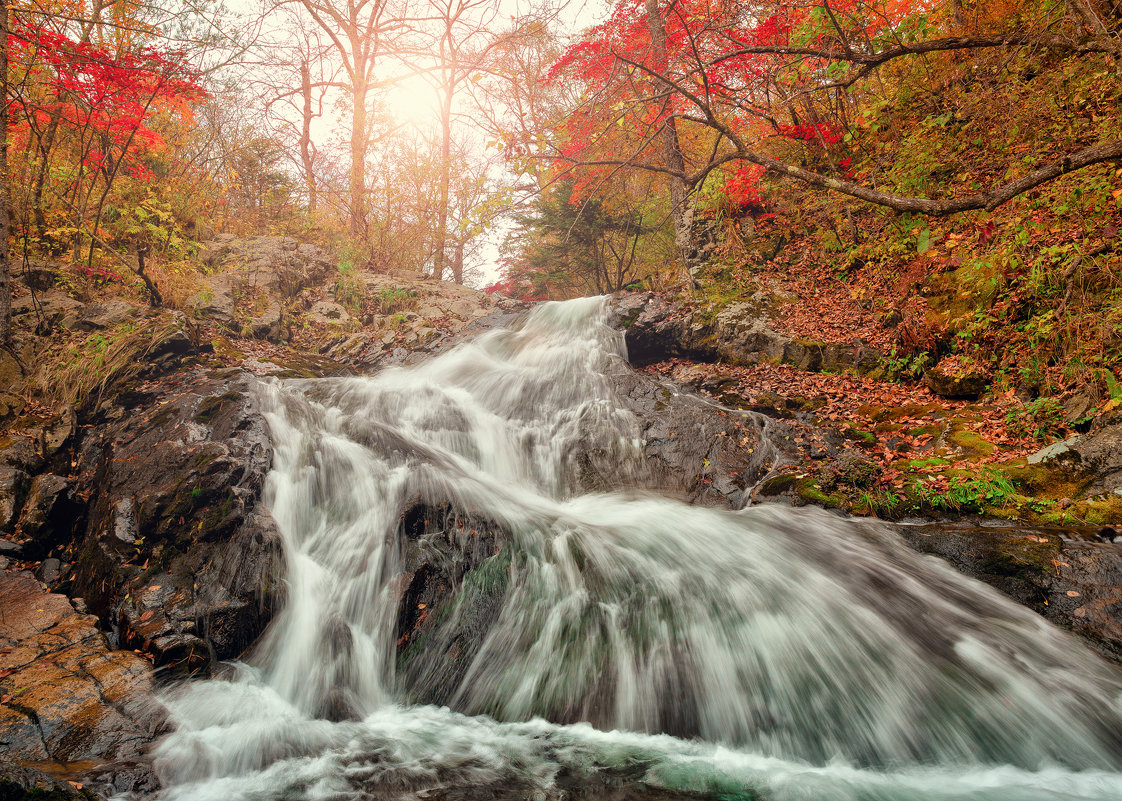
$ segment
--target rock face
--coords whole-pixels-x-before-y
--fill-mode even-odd
[[[150,653],[157,665],[188,673],[207,669],[214,660],[235,657],[248,647],[263,629],[279,599],[280,542],[271,518],[257,507],[271,459],[271,447],[264,421],[255,404],[247,377],[221,378],[197,370],[177,385],[155,385],[147,392],[138,391],[111,410],[97,438],[89,438],[80,450],[78,493],[90,499],[86,531],[74,548],[73,594],[84,597],[89,607],[113,628],[118,644]]]
[[[1018,525],[982,526],[969,522],[945,523],[901,527],[897,531],[915,550],[940,556],[968,575],[986,582],[1060,626],[1077,632],[1104,655],[1116,661],[1122,661],[1122,547],[1115,543],[1102,541],[1091,531],[1038,529]]]
[[[262,236],[240,239],[231,234],[219,234],[214,240],[200,243],[197,257],[203,264],[218,272],[205,280],[205,287],[187,301],[199,313],[225,324],[235,324],[237,294],[260,291],[277,298],[291,299],[303,289],[324,279],[334,265],[326,253],[315,245],[298,243],[295,239],[272,236]],[[256,328],[267,334],[280,319],[272,320],[273,314],[267,311],[256,315]]]
[[[878,351],[856,344],[831,344],[793,339],[771,329],[768,325],[769,301],[763,296],[753,303],[733,304],[709,320],[681,305],[651,293],[615,295],[612,302],[620,327],[624,328],[630,362],[642,365],[673,357],[709,362],[721,361],[733,365],[746,365],[764,361],[790,364],[802,370],[814,371],[851,369],[867,372],[877,368],[882,358]]]
[[[1027,458],[1029,464],[1042,464],[1084,477],[1085,486],[1081,493],[1084,497],[1108,494],[1122,496],[1122,421],[1109,420],[1090,432],[1054,443]]]
[[[103,775],[108,769],[120,782],[113,790],[151,789],[151,780],[141,762],[143,749],[161,729],[166,713],[152,697],[153,680],[151,666],[134,653],[110,650],[94,616],[77,612],[65,596],[44,592],[36,580],[25,574],[0,574],[0,721],[0,736],[6,758],[23,762],[84,763],[69,770],[87,770],[92,761]],[[8,775],[8,781],[25,787],[45,784],[40,774]],[[117,763],[109,770],[105,763]]]

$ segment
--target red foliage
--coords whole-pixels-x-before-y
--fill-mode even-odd
[[[748,208],[753,207],[762,208],[763,202],[759,192],[759,181],[765,172],[764,168],[753,164],[748,164],[740,167],[734,175],[726,181],[723,187],[723,192],[734,208]]]
[[[29,73],[42,80],[48,98],[37,107],[13,107],[14,132],[45,126],[52,114],[58,113],[60,122],[78,133],[84,152],[80,163],[89,171],[101,171],[108,176],[119,162],[130,161],[130,174],[146,175],[146,168],[135,159],[142,152],[160,147],[162,138],[146,124],[155,109],[164,107],[188,114],[190,106],[209,97],[192,71],[185,65],[182,53],[171,51],[162,52],[149,48],[114,56],[107,49],[85,42],[77,42],[64,35],[15,19],[8,42],[13,62],[25,65]]]
[[[841,142],[845,132],[836,126],[824,123],[805,125],[799,124],[778,126],[778,131],[783,137],[813,142],[823,142],[828,145]]]

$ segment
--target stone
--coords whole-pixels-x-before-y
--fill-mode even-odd
[[[138,307],[121,300],[111,300],[93,304],[86,307],[74,326],[77,330],[88,331],[102,330],[116,327],[139,317],[142,310]]]
[[[12,306],[13,319],[25,316],[41,317],[42,324],[29,326],[37,330],[58,327],[69,329],[75,326],[87,305],[58,291],[52,291],[35,296],[25,296],[13,299]]]
[[[279,535],[270,516],[259,509],[261,493],[272,458],[270,439],[248,376],[220,377],[197,371],[144,397],[120,415],[110,415],[98,438],[87,438],[78,454],[79,491],[90,498],[88,520],[80,536],[70,578],[75,596],[83,597],[92,611],[115,624],[122,645],[148,653],[156,665],[184,675],[208,670],[216,660],[238,657],[261,633],[281,599],[283,587],[277,576],[284,560]]]
[[[1079,442],[1072,447],[1078,454],[1082,468],[1088,471],[1094,476],[1094,480],[1088,489],[1087,494],[1112,493],[1122,488],[1122,421],[1099,427],[1082,436]]]
[[[13,530],[30,487],[30,478],[28,474],[20,469],[5,465],[0,465],[0,533],[10,534]]]
[[[7,759],[76,763],[85,761],[140,760],[145,747],[164,724],[167,712],[152,698],[153,683],[151,666],[132,652],[111,651],[93,616],[78,614],[65,596],[44,592],[36,580],[25,574],[0,574],[0,669],[0,737]]]
[[[12,439],[0,447],[0,466],[12,466],[30,473],[38,473],[45,463],[36,437],[12,434]]]
[[[233,277],[227,274],[219,274],[205,279],[205,286],[187,299],[186,304],[200,315],[209,317],[226,324],[233,324],[235,317],[235,292],[237,284]]]
[[[271,334],[280,329],[282,317],[282,308],[278,302],[270,300],[266,308],[259,314],[250,319],[248,326],[253,336],[257,338],[275,339]]]
[[[0,758],[0,799],[7,801],[82,801],[90,801],[92,796],[80,788],[81,782],[71,784],[65,780],[53,777],[36,769],[17,764]]]
[[[4,392],[0,392],[0,420],[18,415],[26,406],[26,402],[22,396]]]
[[[973,368],[959,369],[952,367],[945,367],[940,363],[924,372],[924,383],[934,394],[951,399],[976,399],[984,393],[989,383],[989,375],[982,370]]]
[[[35,577],[41,582],[49,587],[57,584],[64,574],[63,564],[58,558],[49,558],[43,560],[35,571]]]
[[[1053,443],[1028,456],[1026,461],[1030,464],[1038,464],[1056,461],[1064,459],[1078,461],[1080,457],[1074,449],[1082,438],[1078,435],[1064,440]]]
[[[27,263],[24,269],[15,271],[12,277],[36,292],[47,292],[57,287],[60,274],[57,267],[45,261],[32,260]]]
[[[0,391],[9,392],[22,386],[24,375],[23,366],[6,350],[0,348]]]
[[[22,549],[29,559],[43,558],[59,545],[69,540],[81,508],[81,504],[75,495],[73,486],[67,478],[52,474],[40,474],[33,479],[27,499],[19,518],[18,526],[25,541]]]
[[[78,427],[77,413],[71,408],[64,408],[57,417],[44,426],[40,435],[42,454],[44,458],[49,459],[57,453],[69,442],[76,432]]]
[[[345,308],[340,304],[328,301],[317,301],[309,311],[309,316],[314,322],[322,324],[341,325],[348,324],[351,318],[349,314]]]

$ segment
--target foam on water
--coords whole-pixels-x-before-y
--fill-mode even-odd
[[[588,299],[541,306],[517,329],[493,332],[415,368],[387,370],[371,378],[274,383],[262,389],[277,453],[266,496],[286,543],[288,603],[236,680],[185,684],[168,699],[177,728],[154,752],[166,799],[555,798],[717,798],[1025,801],[1122,798],[1122,692],[1118,673],[1069,636],[991,590],[903,547],[889,531],[812,511],[767,506],[729,513],[631,492],[584,494],[580,476],[589,459],[610,467],[623,488],[643,471],[637,423],[615,402],[607,374],[624,369],[622,338],[605,324],[604,302]],[[474,571],[502,587],[498,608],[454,681],[447,673],[449,645],[476,618],[469,580],[408,671],[399,674],[395,631],[404,545],[398,539],[400,517],[420,497],[445,501],[493,524],[503,535],[500,550]],[[408,704],[435,682],[451,683],[448,708]]]

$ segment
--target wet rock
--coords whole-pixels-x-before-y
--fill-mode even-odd
[[[983,526],[964,521],[900,526],[897,530],[911,546],[922,552],[938,555],[948,561],[963,573],[988,583],[1057,624],[1084,636],[1090,644],[1106,656],[1116,661],[1122,661],[1122,549],[1111,542],[1103,542],[1090,530],[1085,533],[1069,529],[1043,529],[1011,524]]]
[[[85,791],[80,782],[71,783],[65,780],[55,778],[38,770],[0,759],[0,799],[7,801],[90,801],[95,797],[89,791]]]
[[[51,762],[63,765],[86,762],[141,761],[142,751],[163,726],[166,712],[152,697],[152,670],[146,661],[132,653],[110,650],[93,617],[77,613],[65,596],[44,592],[34,578],[26,575],[0,574],[0,670],[0,741],[5,743],[5,757],[20,761]]]
[[[84,441],[79,458],[81,492],[90,497],[88,523],[77,547],[72,579],[75,594],[84,597],[90,608],[116,630],[119,643],[150,653],[158,665],[189,673],[207,669],[215,659],[234,658],[247,648],[264,628],[280,598],[281,545],[272,518],[258,510],[260,495],[271,460],[271,443],[247,376],[216,377],[197,371],[148,395],[134,397],[135,404],[109,416],[98,437]]]
[[[31,477],[20,469],[9,466],[0,466],[0,533],[10,534],[13,530],[19,514],[30,487]]]
[[[772,471],[801,462],[804,457],[792,444],[789,430],[785,423],[753,412],[725,408],[642,374],[626,371],[610,377],[619,401],[638,421],[644,459],[631,478],[636,486],[695,503],[739,509],[747,504],[752,489]],[[597,489],[618,486],[621,466],[615,458],[599,467],[604,473],[603,488],[596,485],[594,469],[585,478],[586,488]]]
[[[771,329],[767,320],[775,301],[767,296],[728,306],[710,320],[682,304],[652,293],[632,293],[613,296],[612,305],[616,326],[624,330],[629,362],[641,365],[676,357],[705,362],[721,362],[734,365],[749,365],[764,361],[790,364],[807,371],[852,369],[865,372],[875,369],[881,362],[880,352],[857,343],[824,343],[790,338]]]
[[[22,549],[27,558],[34,559],[42,558],[71,538],[83,507],[76,496],[72,483],[66,478],[52,474],[40,474],[33,479],[28,496],[19,518],[18,527],[24,541]]]
[[[63,564],[58,558],[49,558],[43,560],[35,571],[35,577],[41,582],[51,588],[58,583],[63,574]]]

